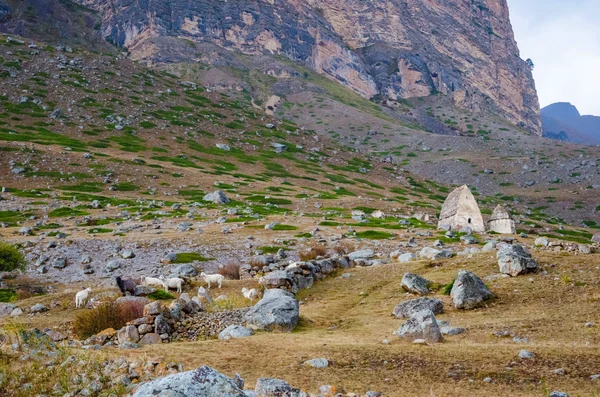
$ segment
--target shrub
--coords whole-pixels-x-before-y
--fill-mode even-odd
[[[240,278],[240,266],[241,265],[237,264],[230,263],[219,269],[218,273],[222,275],[227,279],[234,280],[239,280]]]
[[[315,245],[307,250],[299,253],[299,256],[301,261],[308,261],[316,259],[320,256],[326,256],[327,252],[326,248],[322,246]]]
[[[0,302],[5,303],[7,303],[12,302],[17,300],[17,295],[15,291],[8,289],[0,289]]]
[[[341,256],[346,255],[356,250],[356,248],[354,244],[349,242],[342,242],[333,248],[334,252]]]
[[[117,303],[113,300],[102,304],[96,308],[89,310],[85,310],[79,313],[74,320],[73,325],[73,331],[80,339],[84,339],[96,334],[108,328],[112,328],[117,330],[124,326],[130,321],[143,316],[143,312],[144,304],[140,302],[134,302],[130,301],[121,303]]]
[[[148,295],[148,298],[156,300],[171,300],[176,298],[172,294],[161,289],[160,289]]]
[[[25,257],[22,252],[20,252],[18,248],[8,243],[0,242],[0,272],[9,272],[15,270],[24,270],[27,263]]]

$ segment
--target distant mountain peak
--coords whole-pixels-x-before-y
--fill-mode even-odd
[[[560,102],[544,107],[541,111],[543,126],[543,136],[553,139],[565,140],[577,143],[596,144],[600,144],[600,117],[594,116],[582,116],[576,107],[570,103],[566,102]]]
[[[541,110],[542,114],[546,114],[555,119],[563,121],[572,120],[578,119],[581,115],[576,106],[575,106],[568,102],[558,102],[545,107]]]

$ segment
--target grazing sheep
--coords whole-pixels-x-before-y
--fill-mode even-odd
[[[252,304],[253,302],[253,300],[259,296],[259,292],[256,289],[252,288],[253,289],[242,288],[242,293],[246,299],[252,300],[251,301]]]
[[[92,290],[90,287],[78,292],[77,293],[75,297],[76,308],[79,308],[84,307],[87,301],[89,294]]]
[[[118,276],[116,278],[116,282],[119,288],[123,295],[124,297],[128,291],[130,294],[135,296],[135,289],[137,284],[136,284],[135,280],[131,279],[123,279],[122,277]]]
[[[161,287],[163,286],[163,282],[161,279],[157,278],[142,276],[141,275],[141,279],[142,285],[147,286],[157,286]]]
[[[163,285],[166,292],[168,292],[170,288],[175,289],[176,289],[178,293],[182,293],[182,286],[184,282],[184,280],[180,278],[175,277],[173,278],[165,279],[164,276],[161,276],[162,284]]]
[[[225,278],[223,275],[218,274],[208,275],[203,272],[199,276],[205,279],[204,280],[208,285],[209,290],[211,286],[211,283],[217,283],[220,289]]]

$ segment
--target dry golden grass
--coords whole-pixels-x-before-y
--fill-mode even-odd
[[[583,325],[590,320],[600,325],[599,257],[534,252],[542,267],[542,272],[514,278],[500,278],[486,282],[497,298],[481,308],[471,311],[453,310],[449,297],[434,293],[445,302],[446,312],[437,318],[468,329],[466,334],[446,338],[444,343],[430,346],[417,346],[391,335],[403,322],[391,315],[392,308],[401,301],[412,298],[400,288],[401,277],[407,271],[416,272],[439,284],[446,284],[454,278],[459,269],[468,269],[483,277],[498,272],[494,254],[480,254],[470,259],[458,257],[432,265],[427,262],[395,263],[372,268],[349,269],[350,278],[329,278],[298,294],[302,302],[300,324],[296,331],[286,334],[260,333],[248,339],[225,341],[210,341],[152,346],[133,351],[114,350],[107,353],[117,356],[123,354],[139,359],[162,356],[165,360],[183,362],[188,369],[207,364],[229,375],[239,371],[250,388],[258,377],[270,376],[285,379],[294,385],[313,392],[322,384],[333,384],[340,390],[362,393],[368,390],[378,390],[389,396],[544,396],[553,390],[568,391],[571,395],[599,396],[600,385],[589,380],[590,375],[600,372],[600,338],[597,327],[587,328]],[[223,293],[230,298],[224,305],[234,307],[249,305],[241,296],[241,287],[256,287],[255,280],[226,281],[222,289],[211,288],[213,298]],[[324,356],[332,362],[328,368],[321,370],[303,367],[304,360]],[[514,343],[511,338],[497,338],[493,332],[509,329],[514,335],[530,339],[528,343]],[[536,352],[537,358],[528,362],[516,357],[521,348]],[[551,372],[563,367],[568,373],[560,377]],[[489,376],[494,380],[484,384],[483,379]],[[393,342],[389,345],[381,344],[385,338]]]
[[[484,307],[471,311],[452,310],[449,296],[435,295],[445,302],[446,312],[437,318],[468,329],[466,334],[446,338],[444,343],[431,346],[416,346],[391,335],[403,322],[391,316],[391,311],[397,303],[410,298],[400,287],[400,280],[405,271],[417,272],[440,284],[451,282],[459,269],[468,268],[483,277],[496,272],[496,262],[492,254],[481,254],[472,259],[455,258],[442,263],[441,267],[429,267],[428,263],[392,264],[374,268],[353,269],[351,279],[330,278],[299,294],[304,303],[301,307],[301,325],[291,334],[258,334],[246,340],[196,342],[143,348],[144,354],[160,355],[185,362],[187,368],[208,364],[228,374],[240,372],[251,386],[258,377],[269,376],[282,378],[309,391],[316,391],[321,384],[334,384],[340,389],[364,393],[368,389],[381,391],[386,396],[543,396],[554,390],[566,390],[572,395],[598,396],[600,387],[589,380],[589,376],[600,371],[600,337],[596,328],[585,328],[583,323],[590,321],[599,322],[600,316],[597,266],[600,262],[597,256],[574,256],[549,253],[536,253],[547,275],[541,273],[513,278],[504,278],[486,282],[498,298]],[[301,362],[314,357],[327,357],[332,363],[322,371],[303,367]],[[530,342],[518,345],[509,338],[497,338],[492,332],[508,329],[517,336],[529,338]],[[523,361],[516,356],[521,349],[533,350],[538,356],[535,360]],[[577,283],[566,284],[560,275],[570,273]],[[562,376],[554,375],[551,370],[564,367],[568,375]],[[383,339],[392,340],[390,345],[380,344]],[[490,376],[493,383],[484,383],[483,378]]]

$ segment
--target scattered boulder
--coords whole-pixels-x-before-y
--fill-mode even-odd
[[[207,366],[204,366],[194,370],[171,375],[154,380],[141,385],[137,389],[131,397],[154,397],[158,396],[181,397],[246,397],[246,395],[236,382],[213,369]]]
[[[297,326],[299,318],[299,304],[294,295],[287,291],[280,289],[268,289],[261,300],[247,312],[244,318],[249,328],[254,329],[272,331],[276,330],[283,331],[291,331]]]
[[[142,337],[139,342],[140,345],[145,345],[158,344],[162,343],[162,340],[159,334],[155,333],[147,333],[142,336]]]
[[[328,367],[329,363],[329,361],[325,358],[316,358],[304,362],[303,365],[305,366],[309,366],[315,368],[322,369]]]
[[[396,306],[392,312],[396,317],[401,318],[410,318],[414,313],[425,310],[431,310],[435,314],[439,314],[443,313],[443,302],[436,298],[430,298],[422,297],[402,302]]]
[[[533,259],[531,255],[523,246],[506,244],[507,245],[502,245],[497,254],[498,263],[501,273],[510,275],[514,277],[523,274],[537,270],[537,262]]]
[[[544,237],[539,237],[535,239],[534,244],[535,246],[542,247],[547,247],[550,245],[550,241],[548,238]]]
[[[401,282],[401,286],[407,291],[414,294],[421,295],[426,295],[430,293],[429,286],[431,283],[430,281],[416,274],[410,273],[405,273],[403,277]]]
[[[121,267],[121,263],[117,260],[111,260],[110,262],[109,260],[105,266],[105,271],[108,272],[112,272],[120,268]]]
[[[419,339],[423,339],[429,343],[438,343],[443,341],[443,337],[441,331],[434,314],[431,310],[423,310],[415,313],[409,318],[407,322],[398,329],[395,333],[397,336],[413,340]]]
[[[470,309],[474,308],[483,301],[493,298],[495,296],[489,290],[482,280],[472,272],[464,270],[460,270],[452,288],[450,296],[453,300],[454,306],[459,309]]]
[[[417,256],[413,253],[411,251],[410,253],[406,253],[399,255],[397,259],[400,263],[404,263],[413,261],[417,260]]]
[[[141,285],[136,285],[135,288],[135,296],[146,296],[151,294],[157,291],[156,287]]]
[[[439,250],[435,248],[431,247],[424,247],[420,252],[420,257],[423,258],[431,260],[437,260],[445,258],[451,258],[453,254],[451,250],[443,249],[444,250]]]
[[[52,266],[53,268],[62,269],[66,267],[67,265],[67,259],[63,257],[58,257],[52,262]]]
[[[128,342],[132,343],[136,343],[140,341],[140,336],[137,327],[131,325],[127,325],[119,330],[117,333],[117,337],[120,345],[121,344]]]
[[[231,325],[219,333],[218,339],[223,340],[235,339],[249,337],[255,333],[249,328],[245,327],[241,325]]]
[[[286,382],[282,380],[271,378],[258,378],[255,389],[255,394],[259,397],[307,397],[307,394],[291,386]]]
[[[120,254],[123,259],[131,259],[135,258],[136,255],[135,254],[132,250],[125,250],[120,253],[122,254]]]
[[[34,305],[30,308],[30,312],[33,313],[40,313],[49,311],[49,308],[46,306],[40,303]]]
[[[456,327],[444,326],[440,328],[443,335],[447,335],[452,336],[461,334],[466,332],[465,328]]]
[[[7,303],[0,303],[0,317],[6,316],[10,315],[13,311],[13,310],[17,309],[17,306],[13,304]]]
[[[24,227],[26,226],[19,228],[19,234],[26,236],[33,235],[33,230],[29,227]]]
[[[215,204],[226,204],[230,202],[229,198],[227,197],[223,191],[219,190],[216,191],[208,194],[203,197],[203,201],[207,201],[211,202]]]
[[[535,353],[525,350],[521,350],[518,355],[520,359],[532,359],[536,357]]]
[[[373,250],[369,249],[363,249],[365,250],[361,250],[355,251],[349,254],[349,258],[350,260],[371,259],[375,256],[375,252]]]
[[[190,264],[183,264],[175,268],[172,272],[172,274],[177,276],[192,277],[196,277],[198,273],[196,268]]]

